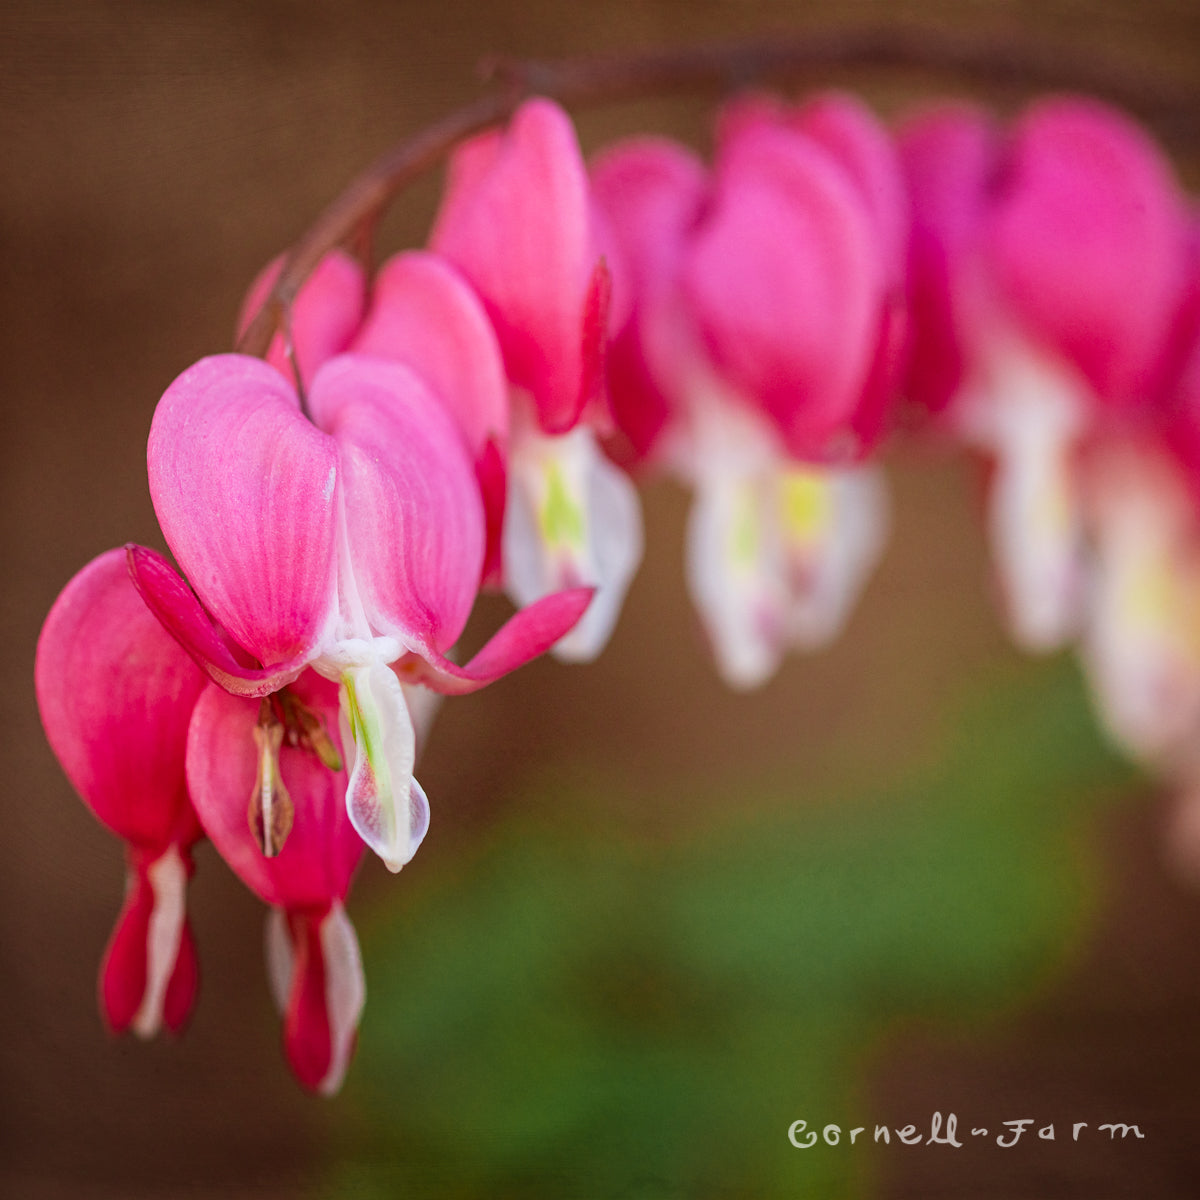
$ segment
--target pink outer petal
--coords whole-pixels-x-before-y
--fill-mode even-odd
[[[163,1003],[163,1022],[172,1034],[182,1033],[190,1017],[199,987],[199,965],[196,947],[190,923],[185,919],[175,966],[170,978]]]
[[[626,445],[617,452],[627,463],[648,460],[672,418],[672,405],[661,380],[647,360],[645,326],[653,321],[665,293],[674,286],[687,235],[697,219],[707,187],[707,171],[694,153],[665,139],[643,138],[620,143],[597,158],[592,167],[592,183],[597,205],[604,214],[619,252],[617,258],[627,276],[627,289],[634,296],[630,319],[617,331],[607,357],[610,403],[614,419]]]
[[[296,395],[278,373],[260,360],[238,355],[221,355],[202,360],[183,373],[167,390],[157,408],[149,437],[148,466],[151,496],[168,544],[205,607],[241,647],[269,668],[312,656],[335,615],[335,542],[338,465],[337,446],[301,415]]]
[[[412,252],[396,256],[384,265],[376,281],[371,314],[355,342],[355,352],[396,360],[412,368],[437,394],[457,422],[473,461],[485,509],[488,548],[483,573],[484,581],[495,585],[499,578],[499,535],[503,520],[506,492],[505,464],[509,431],[508,387],[496,334],[480,301],[458,271],[444,259],[430,253]]]
[[[869,212],[843,169],[819,145],[787,131],[763,127],[740,135],[720,160],[714,203],[693,244],[683,269],[683,287],[714,364],[736,389],[762,406],[777,424],[793,457],[814,460],[845,456],[845,434],[863,394],[876,358],[885,283],[885,263]]]
[[[858,405],[850,424],[850,435],[846,440],[846,459],[859,460],[868,457],[893,425],[893,418],[911,353],[911,323],[907,307],[899,296],[892,296],[885,304],[881,318],[875,359]]]
[[[367,283],[362,267],[342,251],[334,251],[324,257],[297,294],[291,313],[291,336],[300,374],[306,385],[324,362],[347,349],[363,321],[366,307]],[[239,336],[245,330],[267,297],[282,269],[284,258],[280,256],[271,262],[254,281],[243,304],[237,325]],[[291,383],[296,379],[286,352],[282,331],[272,341],[266,360]]]
[[[1164,363],[1163,391],[1167,398],[1165,418],[1167,444],[1182,466],[1196,500],[1200,505],[1200,220],[1193,225],[1188,265],[1189,286],[1185,300],[1177,314],[1170,353]]]
[[[280,752],[280,773],[294,804],[294,824],[277,858],[264,858],[252,836],[247,811],[256,776],[256,749],[253,735],[260,702],[231,695],[211,684],[199,698],[188,735],[187,760],[188,779],[199,819],[220,854],[246,885],[268,904],[323,913],[332,902],[344,899],[364,847],[349,821],[345,806],[346,772],[329,770],[309,751],[284,745]],[[347,761],[338,734],[338,686],[309,671],[289,687],[319,715]]]
[[[204,685],[204,676],[146,608],[130,581],[122,548],[103,553],[74,577],[51,608],[38,643],[35,678],[39,706],[48,739],[76,790],[103,823],[138,849],[156,856],[174,842],[185,848],[201,835],[188,798],[184,772],[185,741],[191,712]]]
[[[684,239],[699,215],[708,184],[708,174],[701,160],[687,148],[663,138],[643,137],[620,142],[595,158],[590,171],[595,201],[607,219],[633,293],[638,298],[674,273]]]
[[[913,208],[913,229],[909,255],[909,306],[912,316],[912,343],[906,392],[912,403],[932,413],[945,412],[961,387],[966,370],[965,317],[967,280],[985,212],[988,183],[996,158],[997,136],[989,118],[979,109],[962,105],[943,105],[914,117],[901,130],[899,145]]]
[[[493,328],[479,299],[456,268],[435,254],[411,251],[391,258],[381,269],[374,285],[372,307],[368,319],[354,341],[353,352],[386,358],[408,365],[442,400],[460,428],[473,460],[479,462],[489,442],[506,450],[509,424],[507,387],[502,358]]]
[[[535,99],[521,106],[504,134],[486,134],[465,144],[452,157],[446,194],[429,244],[454,263],[481,295],[498,333],[510,380],[532,392],[544,430],[562,433],[574,425],[584,404],[585,349],[582,331],[598,246],[592,225],[586,173],[571,121],[564,111],[550,101]]]
[[[421,647],[397,666],[397,672],[405,682],[417,681],[441,694],[465,694],[475,691],[547,651],[579,621],[595,593],[595,588],[584,587],[565,590],[542,598],[516,613],[464,667],[454,663],[432,647]]]
[[[789,124],[824,147],[845,169],[856,186],[873,219],[888,269],[889,281],[893,286],[902,286],[909,238],[910,211],[897,151],[887,131],[866,105],[849,93],[829,92],[812,98],[792,114]]]
[[[990,262],[999,290],[1029,333],[1065,357],[1085,374],[1101,399],[1125,407],[1144,402],[1181,293],[1187,227],[1182,201],[1165,158],[1142,130],[1123,115],[1094,101],[1077,98],[1050,98],[1032,106],[1016,127],[989,227]]]
[[[903,279],[909,231],[909,207],[897,153],[888,132],[866,105],[849,93],[832,91],[818,94],[799,106],[786,105],[774,97],[753,94],[728,104],[719,116],[718,141],[724,150],[740,137],[765,128],[789,129],[812,140],[828,152],[846,172],[871,214],[889,269],[889,280],[898,285]]]
[[[277,690],[296,677],[308,660],[301,656],[269,670],[248,665],[243,660],[248,658],[212,621],[191,590],[161,555],[151,549],[130,544],[125,547],[129,574],[144,603],[167,631],[211,679],[226,690],[239,695],[262,697]]]
[[[488,442],[481,457],[475,464],[476,479],[479,487],[485,518],[485,556],[481,576],[481,584],[486,587],[499,588],[502,582],[502,533],[507,497],[507,469],[504,454],[496,443]]]
[[[436,398],[412,371],[400,364],[348,354],[328,363],[314,380],[310,400],[315,420],[336,439],[340,457],[350,564],[367,619],[375,634],[398,637],[406,645],[427,644],[444,651],[458,639],[474,604],[484,559],[484,520],[479,490],[457,428]]]
[[[321,918],[305,914],[289,914],[288,924],[293,950],[291,985],[284,1014],[283,1039],[284,1050],[292,1071],[298,1082],[310,1091],[318,1091],[329,1070],[333,1055],[333,1037],[326,1004],[326,974],[319,929]]]

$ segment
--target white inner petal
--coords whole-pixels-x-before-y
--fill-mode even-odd
[[[1115,740],[1134,757],[1156,761],[1175,755],[1200,732],[1200,556],[1194,512],[1182,488],[1174,489],[1154,463],[1140,463],[1132,453],[1100,474],[1094,518],[1094,560],[1083,658],[1103,721]]]
[[[997,339],[984,356],[980,374],[960,400],[963,435],[995,458],[995,472],[988,500],[988,527],[1012,636],[1021,647],[1034,652],[1051,651],[1068,641],[1078,629],[1082,596],[1082,528],[1072,459],[1090,407],[1086,383],[1064,366],[1036,353],[1018,337]]]
[[[320,938],[325,970],[326,992],[326,1009],[331,1038],[331,1059],[329,1069],[318,1087],[323,1095],[332,1096],[340,1089],[355,1045],[355,1035],[365,1001],[366,990],[359,946],[354,929],[340,904],[335,903],[320,926]]]
[[[686,569],[689,592],[708,634],[719,673],[732,688],[749,689],[764,683],[776,670],[784,649],[786,597],[783,589],[780,550],[775,523],[768,518],[765,495],[757,477],[713,470],[698,480],[687,529]]]
[[[155,1035],[161,1026],[165,994],[178,957],[186,911],[187,872],[177,847],[172,846],[148,868],[147,876],[153,891],[154,899],[147,935],[147,980],[142,1002],[132,1022],[133,1031],[144,1039]]]
[[[264,932],[265,961],[272,998],[281,1016],[285,1014],[291,989],[294,966],[294,954],[286,912],[280,908],[272,907],[267,914]]]
[[[826,645],[840,634],[884,548],[891,518],[883,471],[877,467],[842,468],[782,467],[773,478],[781,529],[784,565],[790,599],[788,607],[788,635],[791,646],[812,650]]]
[[[353,667],[342,673],[339,700],[342,743],[350,758],[346,802],[351,823],[369,847],[380,856],[391,871],[396,872],[413,857],[425,830],[414,830],[410,810],[410,794],[415,757],[415,733],[401,687],[393,670],[379,658],[367,664]]]
[[[564,588],[586,585],[597,587],[596,595],[576,627],[557,643],[552,652],[563,661],[591,661],[603,650],[613,631],[626,594],[643,554],[643,536],[639,498],[631,480],[603,454],[591,429],[580,425],[563,436],[546,437],[527,423],[513,431],[509,467],[509,489],[502,540],[505,586],[510,597],[520,608]]]

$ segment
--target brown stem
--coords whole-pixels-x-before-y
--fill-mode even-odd
[[[372,228],[389,201],[409,183],[442,160],[460,141],[504,122],[524,99],[539,94],[576,107],[678,91],[725,91],[763,81],[792,78],[815,69],[835,67],[916,68],[998,84],[1015,84],[1095,93],[1139,113],[1167,136],[1194,142],[1198,132],[1196,91],[1183,92],[1119,62],[1020,38],[987,37],[987,41],[946,32],[900,28],[832,31],[734,44],[548,62],[497,60],[489,70],[492,90],[384,153],[341,193],[289,251],[278,280],[237,344],[240,352],[262,356],[305,280],[327,252],[353,238],[369,239]]]

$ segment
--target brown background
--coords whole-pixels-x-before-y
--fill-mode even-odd
[[[0,837],[0,1193],[17,1197],[293,1196],[320,1153],[329,1108],[298,1093],[283,1070],[261,979],[260,906],[203,852],[192,903],[205,969],[203,1002],[185,1041],[148,1047],[105,1040],[95,1010],[93,975],[121,895],[118,847],[75,800],[43,741],[32,698],[32,655],[39,624],[61,585],[91,556],[128,539],[161,546],[144,482],[144,441],[157,395],[189,361],[226,346],[244,285],[375,152],[471,95],[474,64],[487,53],[553,56],[826,26],[897,21],[1057,40],[1077,53],[1120,52],[1127,62],[1187,86],[1200,67],[1200,10],[1186,0],[879,3],[659,0],[638,4],[466,3],[47,2],[4,4],[0,17],[0,378],[3,532]],[[988,610],[982,550],[956,469],[908,464],[896,471],[900,518],[886,563],[847,639],[832,653],[790,667],[763,694],[733,698],[716,684],[685,601],[678,565],[684,499],[664,485],[648,493],[650,561],[640,577],[616,641],[599,665],[580,671],[545,663],[445,711],[421,779],[438,804],[435,853],[452,855],[459,833],[527,778],[550,749],[583,762],[619,755],[650,778],[725,771],[740,756],[768,764],[803,738],[815,773],[886,770],[927,727],[956,678],[1009,656]],[[1012,1151],[979,1175],[980,1160],[914,1153],[880,1160],[886,1196],[1194,1196],[1200,1183],[1200,901],[1161,866],[1156,805],[1148,804],[1104,833],[1112,889],[1093,948],[1051,995],[983,1045],[901,1030],[872,1075],[870,1110],[897,1124],[983,1096],[999,1110],[1156,1114],[1162,1136],[1153,1154],[1099,1153],[1059,1168],[1031,1151]],[[674,101],[589,115],[580,123],[586,146],[644,124],[695,137],[704,123],[700,104]],[[437,192],[422,185],[386,229],[393,245],[419,242]],[[924,92],[923,79],[845,74],[887,111]],[[849,728],[862,733],[856,763],[832,762],[824,748]],[[359,886],[364,895],[404,886],[371,867]],[[643,818],[666,829],[687,814],[659,812]],[[1198,164],[1180,156],[1193,184]]]

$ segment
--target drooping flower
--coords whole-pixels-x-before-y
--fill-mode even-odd
[[[196,705],[187,740],[187,776],[198,817],[218,851],[243,882],[271,907],[267,925],[267,963],[272,992],[283,1018],[283,1045],[290,1067],[303,1086],[330,1096],[339,1089],[355,1047],[357,1026],[366,994],[358,940],[343,907],[353,875],[362,855],[363,843],[347,816],[345,769],[333,769],[310,749],[278,740],[272,762],[278,791],[289,796],[294,815],[285,842],[274,857],[264,856],[246,818],[246,798],[262,786],[261,763],[255,732],[260,728],[260,702],[208,684]],[[285,697],[330,730],[338,722],[338,686],[308,670],[287,686]]]
[[[625,300],[612,294],[611,248],[590,194],[587,174],[569,117],[554,103],[535,99],[521,106],[505,131],[481,135],[458,148],[451,161],[446,194],[430,241],[431,248],[454,264],[480,295],[498,336],[514,398],[508,465],[508,493],[502,540],[503,584],[516,603],[525,605],[558,589],[584,584],[597,586],[596,599],[574,630],[553,649],[558,658],[587,661],[599,654],[610,636],[642,552],[642,526],[636,490],[599,448],[595,428],[608,425],[604,388],[604,358],[610,304],[619,309]]]
[[[309,420],[287,380],[260,360],[225,354],[200,361],[171,384],[156,410],[147,451],[151,494],[165,535],[195,594],[151,550],[130,550],[135,581],[152,609],[216,682],[232,693],[262,697],[291,682],[309,665],[340,684],[343,742],[351,752],[347,805],[354,828],[394,871],[412,857],[428,824],[427,800],[413,775],[414,731],[397,673],[446,694],[473,691],[540,653],[566,632],[588,604],[588,588],[557,593],[516,614],[465,667],[446,657],[462,631],[479,587],[485,536],[481,499],[459,430],[428,386],[411,368],[360,356],[335,357],[319,369],[308,390]]]
[[[901,282],[907,215],[895,157],[884,131],[856,101],[830,94],[792,110],[754,99],[730,107],[723,115],[712,177],[690,153],[663,141],[642,139],[613,148],[593,165],[593,183],[629,266],[634,292],[631,319],[616,335],[613,354],[614,409],[632,451],[671,465],[697,490],[688,537],[688,582],[727,682],[746,688],[769,677],[788,646],[818,646],[837,634],[882,547],[888,514],[882,480],[874,468],[858,465],[884,432],[905,335]]]
[[[100,1005],[108,1026],[119,1033],[131,1028],[142,1037],[154,1036],[162,1024],[177,1033],[187,1020],[198,986],[198,963],[185,906],[186,883],[193,870],[191,848],[202,835],[190,802],[184,773],[187,725],[206,678],[146,608],[129,579],[124,550],[114,549],[93,560],[70,581],[49,612],[38,643],[35,677],[39,708],[49,742],[76,790],[99,820],[126,842],[127,894],[100,970]]]
[[[908,124],[900,143],[915,208],[911,284],[916,333],[909,391],[914,401],[995,462],[987,520],[1013,638],[1027,649],[1051,649],[1070,637],[1078,626],[1082,596],[1081,521],[1075,458],[1084,438],[1105,430],[1136,427],[1153,409],[1162,389],[1163,357],[1180,300],[1187,233],[1183,207],[1167,163],[1148,137],[1126,117],[1093,101],[1062,97],[1037,102],[1004,138],[981,112],[961,106],[934,110]]]

